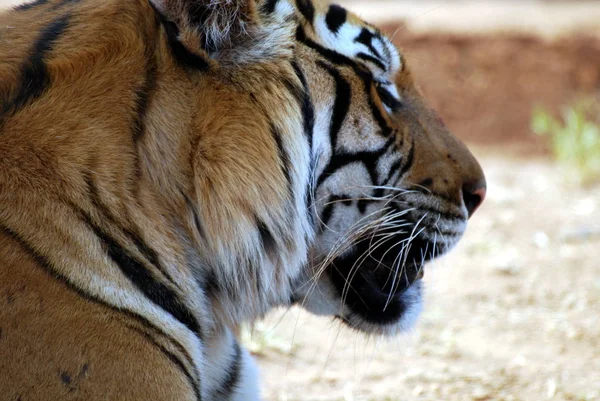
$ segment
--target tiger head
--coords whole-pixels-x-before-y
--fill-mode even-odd
[[[334,316],[353,328],[370,333],[391,334],[411,326],[421,307],[423,264],[454,247],[466,229],[467,221],[484,199],[486,182],[479,164],[463,144],[450,134],[436,113],[430,109],[413,80],[406,59],[387,36],[340,6],[320,4],[309,0],[208,1],[151,0],[163,18],[173,54],[188,66],[212,71],[211,86],[203,86],[200,91],[210,102],[210,107],[200,104],[202,120],[195,128],[204,135],[196,141],[196,192],[191,202],[199,205],[199,219],[207,240],[201,243],[205,266],[221,266],[210,271],[212,296],[219,309],[245,317],[259,315],[276,305],[297,303],[317,314]]]
[[[467,148],[448,131],[440,118],[426,103],[414,82],[406,60],[384,34],[338,5],[317,5],[314,11],[303,11],[304,23],[298,35],[298,54],[305,69],[316,112],[313,145],[314,166],[311,179],[312,211],[315,217],[316,237],[310,258],[312,268],[297,287],[295,299],[312,312],[334,316],[350,326],[361,331],[389,334],[411,327],[421,307],[422,277],[425,263],[451,249],[463,235],[469,218],[484,199],[486,185],[482,169]]]

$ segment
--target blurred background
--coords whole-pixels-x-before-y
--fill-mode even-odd
[[[340,1],[391,35],[403,51],[425,95],[457,136],[466,141],[483,165],[489,184],[488,198],[473,219],[463,241],[450,255],[430,265],[426,272],[427,295],[424,314],[414,331],[395,339],[366,338],[327,319],[312,317],[297,309],[274,313],[243,336],[261,366],[265,397],[271,401],[501,401],[600,401],[600,102],[600,1],[424,1]],[[17,4],[21,0],[0,0],[0,5]]]

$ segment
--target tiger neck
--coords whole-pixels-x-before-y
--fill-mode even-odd
[[[193,255],[191,268],[205,290],[218,318],[230,326],[261,316],[274,306],[288,304],[291,292],[290,284],[305,264],[313,228],[306,206],[310,167],[310,150],[306,138],[301,107],[297,94],[303,90],[290,60],[278,60],[238,67],[235,75],[226,69],[205,72],[185,70],[170,55],[167,41],[160,41],[156,75],[169,84],[156,86],[149,101],[145,126],[147,130],[138,143],[143,178],[150,188],[163,199],[169,210],[177,210],[177,217],[181,222],[183,243],[192,242],[187,252]],[[299,87],[297,93],[289,90],[290,85]]]
[[[90,226],[85,232],[92,244],[98,241],[93,232],[115,232],[115,242],[135,255],[152,248],[145,262],[151,263],[154,254],[191,297],[202,291],[212,303],[212,311],[228,325],[260,316],[275,305],[289,302],[289,285],[305,261],[312,228],[306,212],[310,152],[304,138],[300,104],[285,86],[300,85],[289,60],[274,58],[246,66],[238,71],[189,71],[174,58],[163,28],[146,0],[124,2],[109,0],[77,12],[106,15],[87,19],[84,14],[71,18],[74,5],[66,5],[56,13],[46,13],[44,6],[15,17],[14,32],[7,31],[0,43],[0,54],[9,54],[10,34],[26,36],[23,29],[34,20],[49,28],[60,23],[61,31],[53,33],[51,49],[43,56],[44,86],[18,108],[2,112],[0,171],[12,173],[0,177],[0,184],[21,189],[25,198],[16,200],[1,199],[6,205],[13,204],[33,219],[47,220],[40,210],[56,210],[56,224],[64,220],[77,227]],[[52,245],[51,260],[64,260],[80,252],[62,245],[50,232],[31,233]],[[18,227],[21,217],[0,214],[3,223]],[[0,61],[2,68],[17,71],[21,63],[5,59]],[[21,180],[24,173],[36,180]],[[29,203],[24,199],[33,197],[39,201]],[[107,259],[94,250],[99,261]],[[83,26],[82,20],[96,22]],[[49,37],[38,37],[40,44]],[[80,242],[73,233],[74,244]]]

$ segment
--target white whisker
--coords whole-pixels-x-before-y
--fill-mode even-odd
[[[396,281],[399,275],[403,273],[398,270],[405,266],[412,242],[416,238],[425,230],[425,227],[421,228],[417,233],[416,231],[418,227],[423,221],[427,216],[428,214],[426,213],[418,220],[413,229],[410,235],[406,245],[404,245],[400,252],[401,255],[403,255],[401,264],[398,264],[398,268],[392,269],[393,277],[389,295],[385,305],[384,310],[389,306],[393,293],[397,290],[397,286]],[[394,247],[399,244],[395,244]]]

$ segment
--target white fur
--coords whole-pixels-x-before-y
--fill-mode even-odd
[[[365,27],[361,25],[354,25],[347,21],[340,27],[337,33],[330,31],[325,21],[327,17],[320,15],[315,18],[315,30],[323,45],[352,59],[356,59],[358,53],[365,53],[381,61],[386,67],[388,71],[383,71],[378,67],[373,64],[368,63],[372,70],[375,77],[385,80],[388,78],[393,78],[400,69],[402,65],[402,61],[398,51],[391,41],[383,36],[375,35],[372,44],[374,48],[378,51],[381,57],[373,53],[369,47],[355,40],[360,34]],[[376,34],[376,31],[371,28],[367,28],[371,33]]]
[[[318,37],[324,46],[348,57],[354,59],[357,53],[361,51],[370,53],[367,47],[354,41],[359,35],[363,28],[362,26],[353,25],[347,22],[340,27],[338,33],[335,34],[329,30],[325,21],[325,15],[319,15],[315,17],[314,26]]]
[[[402,59],[395,45],[387,38],[379,34],[371,28],[365,28],[375,35],[372,41],[372,45],[380,55],[375,54],[369,47],[356,41],[356,39],[365,27],[361,25],[354,25],[347,21],[340,27],[337,33],[330,31],[326,23],[326,16],[320,15],[315,18],[315,30],[319,39],[323,45],[356,61],[367,66],[372,72],[374,77],[396,100],[400,101],[401,99],[397,89],[393,82],[396,75],[402,66]],[[379,66],[369,62],[361,60],[355,56],[360,53],[364,53],[379,60],[386,66],[386,70],[382,70]],[[391,112],[390,108],[385,105],[386,111]]]
[[[215,333],[206,340],[206,360],[208,361],[203,368],[203,400],[212,401],[225,401],[217,392],[220,386],[224,381],[233,362],[236,340],[230,330],[226,329]],[[238,381],[234,390],[228,399],[230,401],[260,401],[260,390],[258,386],[258,370],[253,359],[246,349],[242,349],[239,361]]]
[[[286,19],[291,16],[295,13],[295,9],[292,4],[285,0],[280,0],[277,4],[274,12],[278,17],[281,21],[282,20]]]
[[[255,361],[247,350],[243,348],[242,353],[242,363],[241,361],[242,368],[240,375],[239,384],[237,389],[231,396],[230,401],[260,401],[259,375],[258,368]],[[217,401],[223,401],[221,400],[214,400]]]

